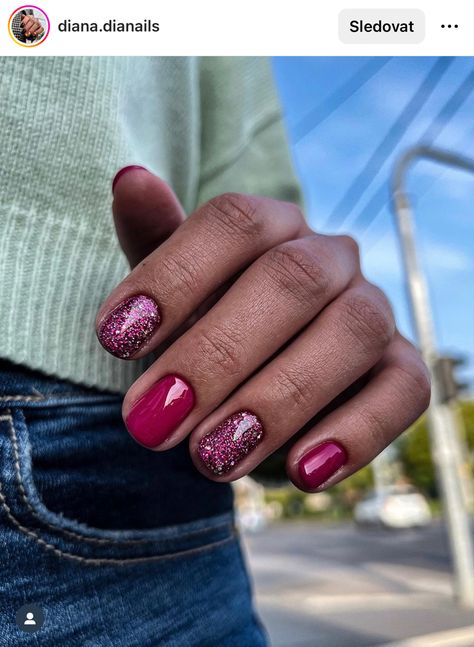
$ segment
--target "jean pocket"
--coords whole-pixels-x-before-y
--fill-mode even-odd
[[[181,558],[212,549],[235,539],[235,529],[232,511],[183,523],[141,529],[117,528],[112,529],[96,527],[70,517],[59,509],[46,504],[38,490],[34,459],[34,443],[39,442],[35,433],[33,439],[23,407],[19,404],[0,410],[0,452],[1,468],[0,491],[0,508],[4,517],[15,529],[59,558],[74,560],[94,566],[111,564],[116,565],[131,565],[145,562]],[[67,468],[67,459],[65,466],[57,465],[58,473],[47,474],[46,479],[51,479],[52,490],[57,490],[59,502],[68,500],[68,481],[61,478]],[[64,457],[71,451],[65,440]],[[42,442],[49,448],[47,436]],[[125,476],[123,486],[126,487]]]

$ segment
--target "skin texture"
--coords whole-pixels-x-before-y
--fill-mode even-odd
[[[121,173],[114,187],[113,213],[119,240],[134,269],[109,296],[98,313],[96,328],[100,332],[112,311],[135,295],[146,295],[157,303],[162,319],[134,354],[134,358],[156,352],[157,360],[130,388],[123,402],[124,421],[140,443],[140,420],[151,420],[149,409],[140,410],[140,403],[153,401],[143,396],[166,376],[181,376],[193,391],[193,407],[171,432],[156,428],[160,444],[152,448],[163,452],[189,437],[190,452],[197,469],[213,480],[230,481],[244,476],[305,426],[306,433],[295,441],[287,455],[287,474],[299,489],[316,492],[340,481],[367,464],[417,418],[428,405],[430,394],[429,375],[416,349],[397,332],[391,308],[384,294],[362,276],[356,242],[347,236],[321,236],[310,230],[297,206],[256,196],[228,194],[215,198],[184,220],[184,211],[169,186],[146,170],[135,167]],[[337,460],[328,460],[321,468],[322,484],[318,474],[302,479],[304,457],[318,446],[331,441],[341,447]],[[248,411],[257,417],[253,429],[237,428],[238,412]],[[356,383],[364,385],[339,403],[338,397]],[[325,407],[329,412],[311,427],[311,420]],[[320,456],[331,455],[328,444]],[[153,418],[159,427],[160,410]],[[152,435],[147,427],[147,446]]]

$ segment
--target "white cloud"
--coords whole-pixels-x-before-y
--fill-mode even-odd
[[[362,253],[361,253],[364,271],[370,279],[381,284],[386,282],[397,283],[403,281],[403,274],[402,263],[398,247],[398,242],[394,235],[387,235],[365,253],[362,245]],[[474,271],[474,260],[463,251],[438,241],[424,239],[418,245],[420,261],[424,269],[434,278],[439,274],[454,273],[460,273],[465,274]]]
[[[428,264],[432,270],[437,271],[463,273],[474,271],[474,263],[472,258],[468,256],[465,252],[448,245],[439,241],[422,241],[420,246],[422,254],[422,259]]]

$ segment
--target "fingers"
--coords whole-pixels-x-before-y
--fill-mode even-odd
[[[24,32],[26,37],[30,37],[30,32],[34,25],[34,22],[31,16],[24,16],[22,19],[22,24]]]
[[[392,337],[394,326],[391,310],[382,293],[374,286],[364,281],[360,281],[327,306],[293,343],[238,390],[194,432],[190,445],[197,468],[209,476],[223,480],[233,480],[247,473],[288,440],[324,407],[379,361]],[[239,414],[237,427],[233,415],[242,411],[252,413],[242,421]],[[251,425],[246,433],[242,432],[241,421],[244,426]],[[253,429],[260,427],[260,434],[255,434]]]
[[[39,21],[35,19],[31,16],[24,16],[22,20],[22,24],[26,37],[36,36],[42,31],[42,27]]]
[[[419,354],[405,339],[397,335],[377,369],[375,376],[362,391],[325,418],[292,447],[287,458],[287,473],[296,486],[305,491],[317,491],[328,487],[344,479],[370,462],[386,447],[421,415],[428,405],[430,397],[430,385],[429,374]]]
[[[235,283],[212,309],[174,343],[132,387],[126,395],[123,406],[124,419],[131,434],[146,447],[165,449],[176,444],[262,364],[267,360],[347,287],[358,271],[357,257],[344,238],[314,235],[277,246],[258,259]],[[186,420],[176,429],[181,420],[175,421],[174,429],[164,422],[162,407],[157,406],[156,393],[163,393],[162,379],[174,375],[186,380],[189,393],[195,393],[196,401],[192,400],[192,410],[186,412]]]
[[[112,293],[99,311],[96,323],[100,342],[110,352],[122,358],[139,357],[154,349],[195,311],[201,303],[226,282],[269,249],[297,237],[306,225],[300,211],[293,205],[261,197],[226,194],[212,200],[201,207],[156,250],[146,257]]]
[[[140,166],[130,166],[121,169],[116,175],[113,182],[113,188],[114,198],[112,207],[115,226],[120,244],[132,268],[135,266],[166,240],[183,222],[185,218],[185,213],[177,197],[167,183]]]

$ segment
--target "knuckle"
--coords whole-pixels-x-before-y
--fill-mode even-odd
[[[248,240],[260,235],[263,225],[263,217],[252,200],[251,197],[243,194],[228,192],[214,198],[209,201],[207,206],[214,226],[219,227],[224,234]]]
[[[352,237],[348,235],[341,235],[336,237],[342,245],[344,245],[353,256],[358,259],[360,258],[360,250],[359,245],[356,240]]]
[[[196,368],[202,373],[205,378],[212,374],[216,374],[216,367],[219,367],[219,372],[228,375],[240,375],[242,370],[242,359],[238,351],[240,347],[239,340],[236,335],[222,327],[213,326],[208,328],[200,334],[197,344],[197,348],[199,359]]]
[[[389,345],[394,333],[395,327],[390,305],[384,295],[379,289],[373,286],[371,292],[354,291],[350,294],[346,294],[341,320],[342,324],[352,333],[363,346],[370,350],[383,350]]]
[[[183,253],[175,250],[172,255],[165,255],[160,261],[159,265],[155,269],[154,277],[154,282],[160,286],[161,293],[168,292],[171,294],[175,294],[179,293],[185,296],[195,293],[200,284],[200,274],[198,266],[192,255],[183,255]],[[166,280],[162,280],[165,273],[166,275]]]
[[[285,405],[292,408],[296,408],[300,411],[311,407],[314,399],[314,395],[310,380],[307,379],[301,371],[292,371],[287,369],[286,371],[280,371],[276,377],[275,382],[276,395],[279,401]]]
[[[306,219],[302,209],[299,205],[293,202],[283,201],[279,201],[285,205],[286,213],[288,214],[288,218],[292,218],[300,227],[306,224]]]
[[[400,383],[415,401],[417,411],[419,416],[429,406],[431,395],[431,382],[429,372],[425,364],[414,347],[411,357],[407,357],[395,363],[394,368],[399,377]]]
[[[291,294],[302,304],[307,306],[319,301],[329,293],[331,283],[330,278],[320,257],[309,251],[306,246],[287,243],[274,248],[265,254],[262,260],[264,270],[276,284],[278,288]]]

